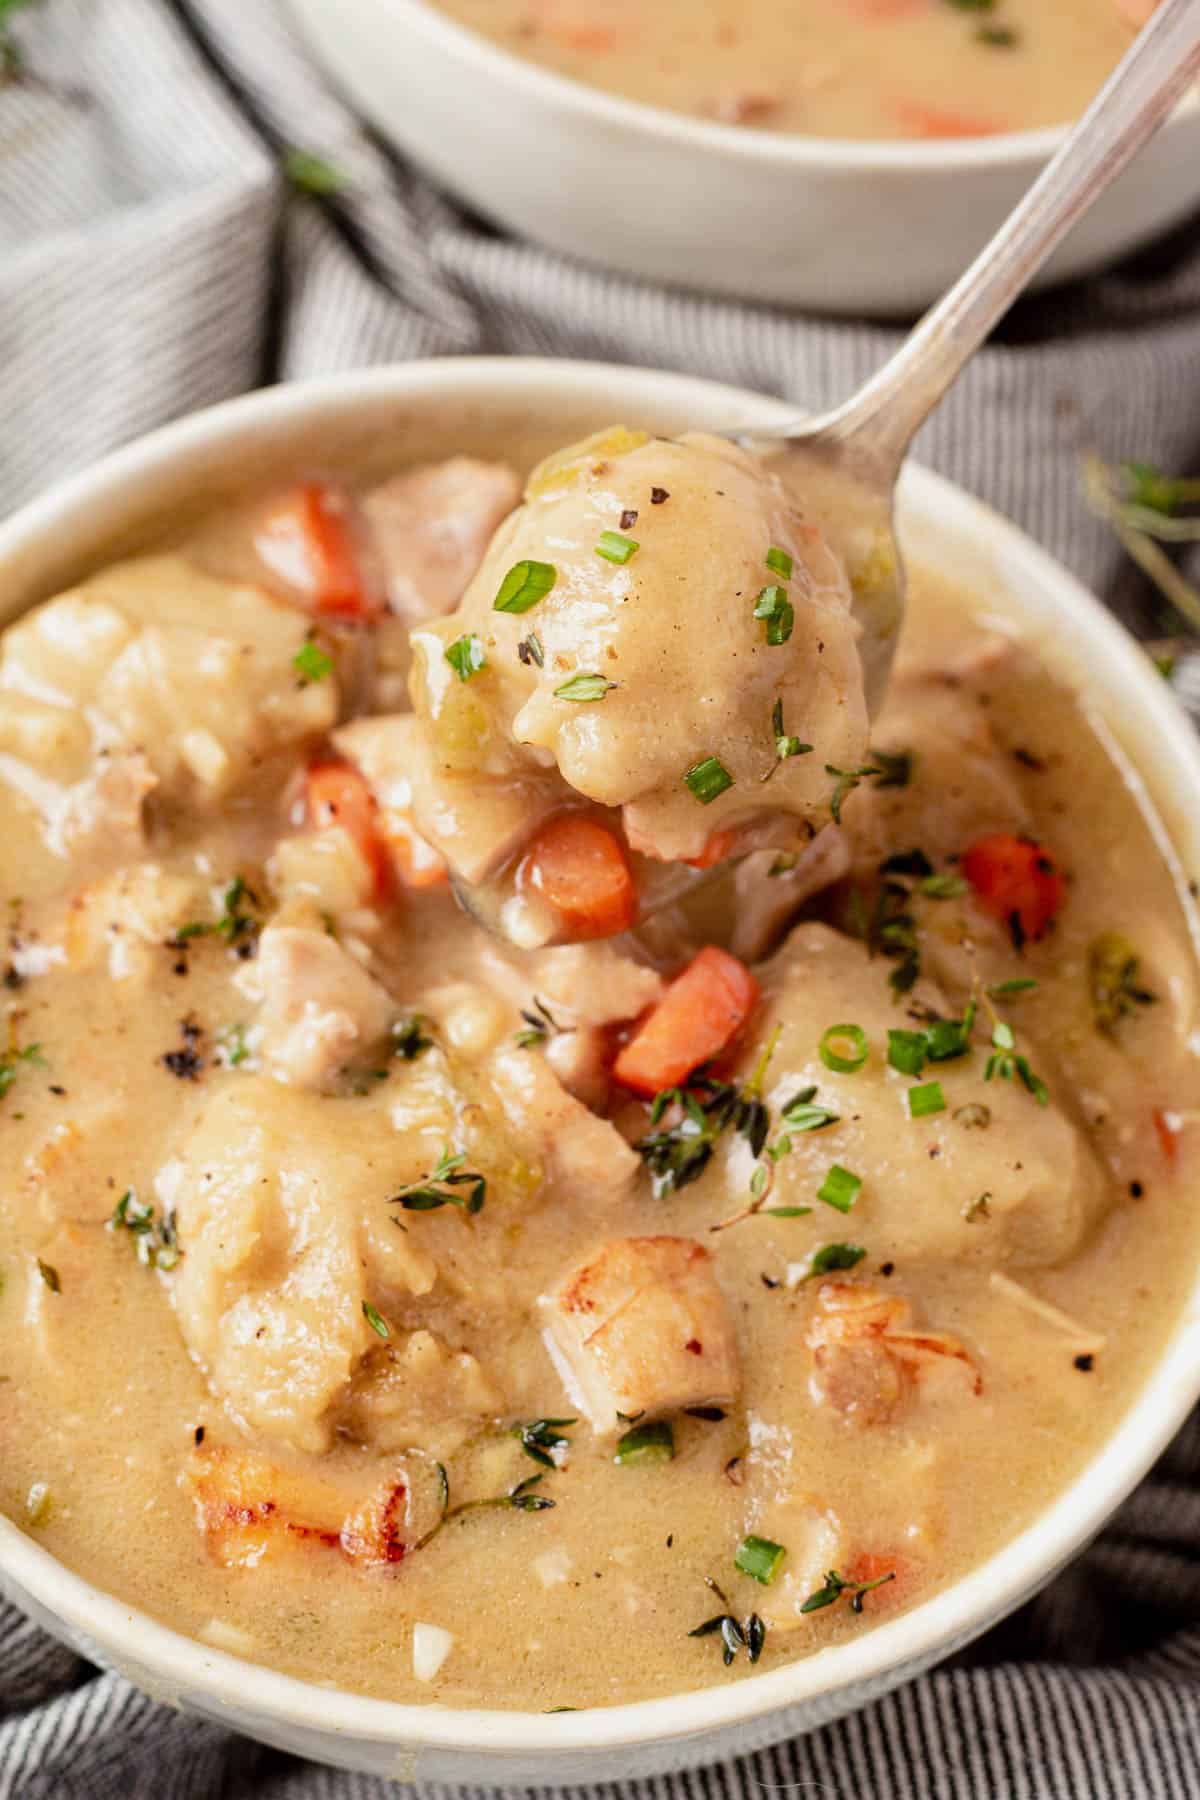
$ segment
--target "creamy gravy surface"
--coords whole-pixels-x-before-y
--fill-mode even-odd
[[[448,614],[519,488],[506,470],[462,463],[402,476],[339,506],[388,613],[360,606],[338,533],[294,505],[213,519],[175,550],[109,570],[7,634],[0,670],[0,822],[6,931],[0,1216],[0,1507],[69,1566],[190,1635],[306,1678],[388,1698],[538,1709],[604,1705],[738,1679],[859,1633],[951,1582],[1022,1529],[1081,1467],[1132,1402],[1195,1276],[1196,971],[1187,919],[1148,822],[1079,706],[976,600],[918,569],[891,694],[871,736],[883,758],[844,791],[823,875],[759,852],[629,938],[533,952],[507,950],[469,923],[386,782],[368,814],[341,769],[372,766],[362,733],[403,706],[408,628]],[[739,1029],[681,1103],[651,1104],[612,1070],[707,942],[731,946],[755,985]],[[994,904],[1017,844],[1034,847],[1007,915]],[[930,1032],[959,1023],[963,1053],[929,1060]],[[737,1625],[728,1667],[719,1632],[692,1633],[726,1611]],[[321,607],[299,604],[319,560]]]
[[[718,0],[667,0],[650,8],[635,0],[437,0],[441,9],[511,52],[613,94],[669,110],[740,126],[831,138],[870,139],[976,136],[1061,124],[1079,116],[1123,54],[1134,27],[1152,8],[1138,0],[997,0],[989,6],[964,6],[948,0]]]

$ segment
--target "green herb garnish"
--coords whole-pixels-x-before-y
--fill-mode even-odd
[[[515,1036],[516,1048],[540,1048],[550,1036],[559,1034],[564,1028],[559,1026],[542,1000],[534,995],[530,1009],[521,1009],[520,1015],[526,1027]]]
[[[544,651],[540,638],[536,632],[531,632],[518,643],[517,650],[519,660],[526,665],[534,665],[539,668],[544,667]]]
[[[932,1081],[908,1090],[907,1099],[910,1118],[915,1119],[930,1116],[945,1110],[946,1104],[944,1093],[941,1083],[937,1081]]]
[[[31,1066],[45,1066],[45,1059],[42,1054],[40,1044],[35,1043],[22,1049],[11,1049],[0,1056],[0,1100],[4,1097],[17,1079],[21,1068]]]
[[[522,560],[513,566],[504,577],[493,603],[493,610],[514,614],[523,614],[540,602],[554,588],[558,572],[554,565],[534,560]]]
[[[245,907],[259,905],[258,897],[241,875],[236,875],[222,893],[222,912],[214,922],[192,921],[179,928],[170,942],[171,948],[180,948],[192,939],[205,936],[218,936],[231,947],[245,947],[260,933],[262,924]]]
[[[461,682],[466,682],[487,666],[487,659],[483,643],[479,637],[473,634],[465,634],[446,646],[444,654],[446,660],[456,672]]]
[[[598,673],[580,673],[561,684],[553,690],[555,697],[572,702],[587,703],[603,700],[607,693],[619,685]]]
[[[708,805],[728,789],[734,785],[734,778],[716,757],[709,755],[698,760],[684,774],[683,781],[693,795],[701,804]]]
[[[757,1663],[764,1647],[767,1628],[758,1613],[752,1613],[744,1623],[738,1621],[727,1610],[705,1621],[686,1635],[695,1639],[718,1634],[722,1647],[722,1659],[725,1666],[730,1666],[739,1652],[744,1649],[751,1664]],[[728,1608],[728,1600],[716,1582],[709,1578],[706,1583],[724,1607]]]
[[[427,1050],[433,1047],[434,1040],[429,1034],[430,1022],[419,1013],[394,1023],[390,1032],[392,1055],[406,1062],[414,1061]]]
[[[578,1422],[574,1417],[565,1418],[544,1418],[513,1425],[509,1433],[519,1441],[526,1455],[545,1468],[555,1469],[563,1466],[570,1448],[570,1440],[563,1432]]]
[[[839,1242],[826,1245],[816,1251],[812,1258],[805,1280],[829,1273],[850,1270],[865,1258],[867,1253],[865,1248],[843,1242]]]
[[[374,1306],[364,1298],[362,1302],[362,1313],[368,1325],[376,1335],[385,1340],[390,1337],[390,1330],[386,1322]]]
[[[757,597],[753,611],[753,617],[764,620],[766,641],[769,646],[779,646],[789,641],[794,625],[794,609],[783,586],[774,585],[764,587]]]
[[[863,1184],[862,1178],[835,1162],[830,1167],[817,1193],[818,1199],[846,1215],[853,1207]]]
[[[826,1572],[825,1586],[815,1592],[801,1605],[800,1612],[804,1614],[815,1612],[833,1604],[844,1595],[849,1597],[850,1609],[857,1614],[862,1613],[865,1594],[895,1579],[895,1571],[890,1571],[872,1580],[864,1582],[854,1582],[843,1577],[835,1569]]]
[[[818,1051],[824,1065],[833,1072],[851,1073],[860,1070],[869,1058],[869,1042],[865,1031],[855,1023],[843,1023],[830,1026],[823,1034],[819,1042]]]
[[[131,1236],[139,1262],[146,1266],[166,1271],[175,1267],[181,1258],[181,1251],[173,1212],[168,1211],[156,1222],[154,1205],[138,1201],[130,1188],[118,1199],[106,1228],[114,1232],[125,1229]]]
[[[463,1168],[465,1153],[454,1153],[446,1146],[437,1165],[429,1175],[406,1187],[390,1197],[388,1202],[409,1211],[427,1211],[450,1205],[460,1208],[468,1215],[476,1215],[482,1208],[486,1200],[487,1182],[483,1175]]]
[[[328,676],[334,668],[334,659],[324,650],[316,639],[310,634],[292,659],[292,666],[301,679],[301,686],[319,682]]]
[[[666,1462],[674,1457],[674,1440],[672,1427],[667,1420],[655,1420],[634,1426],[623,1435],[617,1443],[614,1460],[624,1466]]]
[[[786,1556],[786,1548],[774,1542],[754,1535],[749,1535],[742,1541],[734,1555],[734,1564],[739,1571],[765,1586],[773,1582]]]
[[[768,549],[765,559],[766,565],[786,581],[792,579],[794,564],[792,555],[784,549],[773,545]]]
[[[991,1041],[993,1050],[985,1066],[984,1079],[989,1081],[995,1078],[1010,1080],[1017,1078],[1041,1105],[1048,1105],[1049,1095],[1046,1085],[1032,1070],[1027,1058],[1015,1051],[1015,1038],[1011,1027],[1003,1020],[994,1023]]]
[[[638,542],[616,531],[607,530],[602,532],[595,545],[595,551],[602,558],[614,564],[623,565],[629,562],[636,553],[640,546]]]
[[[1139,1008],[1153,1004],[1157,997],[1138,981],[1140,958],[1134,946],[1120,933],[1109,931],[1101,934],[1090,943],[1087,954],[1087,978],[1094,1022],[1099,1032],[1113,1037],[1121,1020]]]
[[[769,779],[774,772],[779,763],[794,757],[812,752],[814,746],[804,742],[797,736],[786,733],[784,728],[783,711],[783,701],[781,697],[775,701],[772,714],[772,730],[774,738],[777,761],[764,779]]]

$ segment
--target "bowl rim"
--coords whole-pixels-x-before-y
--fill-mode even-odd
[[[984,1562],[916,1608],[855,1638],[736,1681],[659,1698],[560,1714],[403,1703],[320,1686],[214,1648],[121,1601],[68,1568],[9,1519],[0,1514],[0,1574],[77,1638],[98,1645],[121,1667],[134,1643],[136,1659],[155,1670],[155,1691],[190,1704],[218,1705],[253,1730],[258,1721],[396,1748],[483,1751],[498,1759],[626,1749],[703,1737],[850,1690],[882,1690],[891,1675],[936,1661],[1029,1596],[1090,1539],[1158,1457],[1200,1396],[1200,1266],[1166,1345],[1129,1401],[1116,1429],[1048,1508]],[[481,400],[540,391],[552,402],[612,390],[619,410],[739,407],[763,431],[795,412],[786,402],[695,377],[625,366],[541,358],[440,358],[328,376],[246,394],[163,427],[58,484],[0,525],[0,572],[8,560],[136,508],[139,492],[185,467],[193,456],[282,427],[313,428],[324,415],[341,420],[363,404]],[[1010,578],[1027,576],[1054,599],[1111,680],[1118,666],[1124,697],[1139,696],[1141,717],[1152,719],[1174,802],[1200,820],[1200,740],[1152,666],[1096,598],[1016,527],[938,475],[913,465],[904,476],[905,498],[920,511],[950,520],[951,532],[982,534]]]
[[[402,16],[451,54],[466,58],[486,77],[500,69],[506,82],[531,98],[578,110],[601,126],[640,131],[694,152],[718,154],[752,164],[779,163],[796,170],[893,173],[1038,167],[1054,155],[1070,129],[1071,120],[1052,126],[935,140],[895,138],[868,140],[811,136],[760,129],[747,130],[713,120],[705,120],[616,95],[523,58],[442,12],[429,0],[373,0],[377,10]],[[1167,130],[1179,119],[1200,111],[1199,84],[1185,94],[1162,127]]]

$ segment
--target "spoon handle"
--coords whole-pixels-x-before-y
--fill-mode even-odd
[[[848,403],[807,426],[854,448],[879,474],[894,473],[912,437],[969,359],[1070,228],[1146,142],[1200,71],[1200,0],[1163,0],[1102,90],[1011,214],[950,291],[923,317],[897,353]]]

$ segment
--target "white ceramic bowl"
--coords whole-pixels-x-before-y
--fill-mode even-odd
[[[1200,1279],[1185,1314],[1116,1433],[1054,1505],[982,1567],[910,1612],[793,1664],[675,1698],[554,1716],[397,1705],[304,1684],[189,1640],[90,1586],[9,1521],[0,1518],[0,1587],[46,1628],[162,1699],[298,1753],[396,1778],[508,1786],[647,1775],[754,1749],[830,1720],[868,1701],[962,1645],[1028,1597],[1086,1543],[1163,1448],[1200,1393]],[[769,431],[780,404],[690,378],[600,365],[510,360],[458,359],[382,369],[259,393],[195,416],[148,437],[46,495],[0,527],[0,594],[5,621],[106,557],[274,472],[372,459],[377,467],[464,450],[493,455],[534,432],[539,452],[619,418],[667,432],[743,419]],[[1091,697],[1163,820],[1163,844],[1189,869],[1200,869],[1200,753],[1193,732],[1150,663],[1097,602],[1011,526],[932,473],[912,467],[903,479],[901,526],[929,561],[1013,618],[1068,680],[1087,683]]]
[[[911,314],[932,302],[966,266],[1058,147],[1063,128],[940,142],[852,142],[752,131],[692,119],[611,96],[523,61],[449,19],[423,0],[291,0],[292,10],[315,51],[357,107],[383,134],[486,217],[552,249],[652,280],[830,313]],[[1039,278],[1044,284],[1094,269],[1141,245],[1200,205],[1200,96],[1192,94],[1126,173],[1085,217]]]

